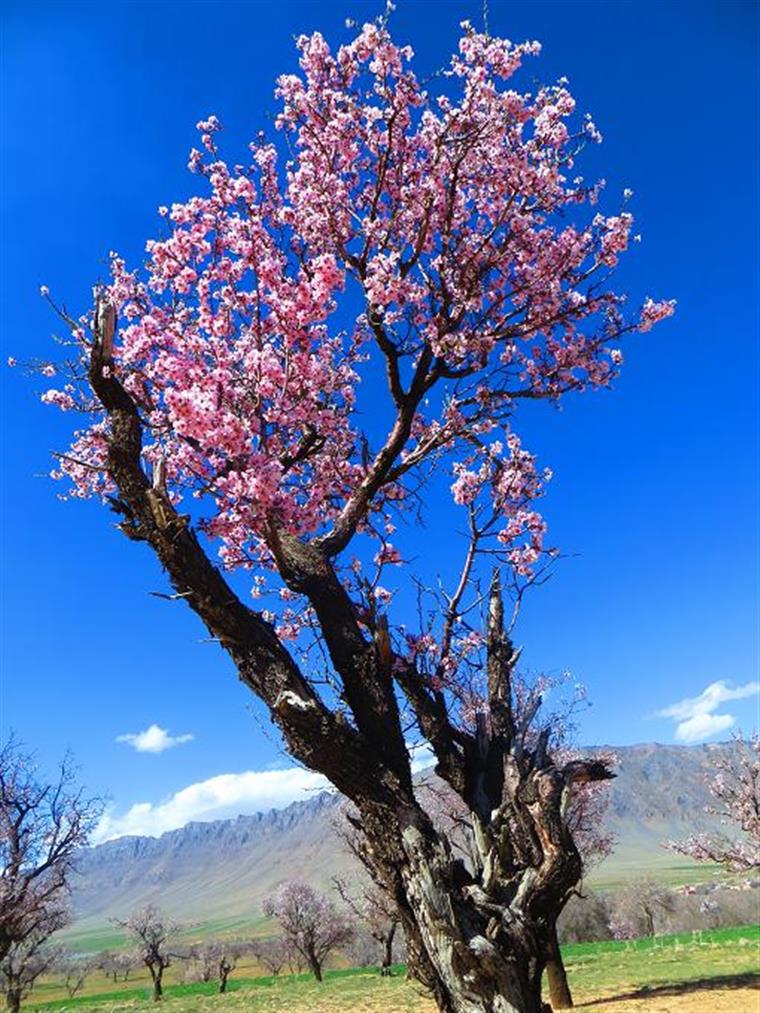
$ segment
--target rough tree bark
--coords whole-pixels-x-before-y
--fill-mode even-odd
[[[431,382],[432,357],[423,353],[400,410],[401,435],[389,437],[390,449],[327,538],[306,544],[272,522],[269,543],[281,576],[292,591],[305,595],[315,612],[353,722],[327,707],[262,615],[244,605],[206,555],[187,517],[177,514],[164,487],[160,466],[151,484],[141,466],[142,424],[138,407],[109,367],[114,333],[114,313],[99,307],[89,370],[90,386],[109,416],[108,472],[119,493],[111,501],[123,519],[120,527],[131,539],[149,544],[177,592],[197,614],[233,660],[241,680],[267,704],[294,758],[322,773],[357,807],[356,826],[371,844],[373,877],[395,899],[407,938],[414,974],[429,988],[442,1013],[540,1013],[541,983],[549,942],[547,930],[581,875],[581,861],[562,814],[572,782],[611,776],[605,764],[587,760],[555,765],[545,733],[531,740],[526,723],[513,720],[511,675],[515,657],[505,630],[500,585],[493,580],[488,623],[488,701],[473,732],[450,721],[444,696],[424,684],[410,663],[394,655],[380,625],[371,639],[362,630],[352,601],[336,574],[332,559],[347,543],[376,484],[386,478],[409,432],[407,423]],[[438,772],[469,807],[477,846],[477,867],[468,870],[416,799],[396,690],[406,695],[421,731],[435,752]]]

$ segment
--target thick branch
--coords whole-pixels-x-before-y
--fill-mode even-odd
[[[152,488],[141,467],[142,425],[134,400],[111,372],[103,369],[107,362],[107,346],[96,333],[89,369],[89,383],[109,416],[111,428],[108,444],[107,469],[130,516],[124,525],[132,536],[148,542],[166,571],[176,592],[183,596],[235,662],[241,679],[269,706],[271,714],[283,732],[293,755],[309,766],[325,773],[337,787],[351,796],[353,787],[361,780],[379,789],[380,779],[367,776],[367,765],[376,766],[379,760],[357,733],[326,708],[279,640],[271,624],[242,603],[204,552],[186,517],[178,514],[163,490]]]

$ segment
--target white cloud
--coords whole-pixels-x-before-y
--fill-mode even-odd
[[[323,775],[298,767],[277,768],[272,765],[265,770],[223,774],[187,786],[160,803],[140,802],[132,805],[123,815],[111,810],[102,817],[93,836],[95,844],[127,835],[156,836],[195,821],[208,821],[282,808],[295,801],[303,800],[332,787]],[[410,754],[412,770],[416,773],[429,767],[436,761],[429,743],[423,741],[416,744],[407,743]],[[164,736],[166,732],[155,725],[139,736],[120,736],[118,740],[132,740],[145,736],[154,728]]]
[[[730,687],[723,679],[710,684],[698,697],[687,698],[656,712],[656,716],[673,718],[676,722],[675,737],[678,742],[695,743],[724,732],[733,726],[736,720],[733,715],[715,713],[720,705],[728,701],[741,699],[757,695],[760,691],[760,682],[750,682],[735,688]]]
[[[129,733],[117,736],[115,741],[127,743],[139,752],[159,753],[170,748],[186,743],[193,740],[193,734],[185,734],[174,737],[169,734],[167,730],[156,724],[152,724],[142,732],[136,733]]]
[[[412,773],[418,773],[432,766],[436,763],[436,757],[430,744],[426,740],[415,744],[407,742],[407,749],[410,756]]]
[[[284,769],[222,774],[187,786],[165,800],[155,804],[148,802],[137,803],[121,816],[110,812],[102,817],[93,837],[93,843],[99,843],[126,835],[157,836],[167,831],[179,828],[192,821],[208,821],[280,808],[331,787],[322,775],[297,767]]]

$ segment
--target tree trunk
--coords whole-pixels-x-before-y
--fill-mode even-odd
[[[408,904],[423,952],[424,968],[421,976],[432,992],[441,1013],[542,1013],[541,982],[545,958],[545,942],[522,912],[510,909],[499,895],[487,896],[480,886],[472,882],[462,863],[452,857],[447,842],[425,833],[425,829],[411,826],[402,832],[406,861],[400,868]]]
[[[394,922],[385,937],[384,942],[384,953],[381,968],[381,976],[390,976],[392,972],[391,970],[393,962],[393,942],[398,923]]]
[[[547,951],[546,970],[550,1004],[554,1010],[573,1008],[573,1002],[557,936],[556,925],[550,930],[547,942]]]
[[[9,1013],[19,1013],[21,1005],[21,990],[11,987],[6,993],[6,1005]]]
[[[175,589],[230,655],[243,682],[264,701],[295,759],[324,775],[357,806],[372,877],[381,882],[398,907],[407,936],[413,973],[429,988],[442,1013],[541,1013],[541,979],[546,959],[546,928],[558,915],[581,874],[581,862],[563,811],[572,784],[611,778],[607,763],[592,759],[558,764],[549,748],[551,727],[531,728],[541,697],[520,717],[511,680],[517,656],[506,629],[498,570],[494,572],[488,603],[486,650],[487,697],[485,710],[477,710],[474,730],[452,720],[444,693],[428,683],[415,662],[395,653],[385,623],[372,619],[370,632],[360,622],[356,605],[336,571],[333,558],[347,545],[342,533],[307,543],[272,519],[267,543],[288,590],[306,597],[314,611],[351,720],[329,704],[280,640],[273,625],[241,601],[203,549],[187,516],[177,514],[157,468],[152,486],[142,466],[143,423],[137,404],[110,368],[114,322],[104,314],[96,329],[88,374],[92,390],[108,413],[107,470],[120,494],[109,501],[124,518],[119,527],[133,540],[149,542]],[[416,796],[397,693],[399,689],[436,756],[436,771],[461,801],[471,821],[475,843],[473,868],[454,858],[446,834],[439,834]],[[389,470],[406,441],[434,354],[428,347],[421,353],[412,387],[416,401],[407,394],[387,453]],[[323,980],[318,960],[308,960],[317,981]],[[349,535],[361,519],[357,514],[343,531]]]
[[[311,955],[308,958],[308,962],[311,970],[316,980],[321,983],[323,981],[322,968],[320,961],[315,956]]]
[[[162,969],[157,970],[152,967],[151,966],[150,971],[153,982],[153,1001],[156,1002],[161,1000],[163,995],[162,986]]]

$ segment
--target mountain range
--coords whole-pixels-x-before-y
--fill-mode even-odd
[[[352,876],[356,863],[337,834],[334,825],[344,799],[335,793],[324,792],[280,810],[209,822],[195,822],[157,837],[122,837],[86,850],[80,858],[71,896],[75,921],[71,931],[86,935],[148,902],[156,902],[177,920],[231,925],[252,923],[260,918],[262,898],[280,883],[297,875],[324,889],[336,874]],[[595,870],[592,879],[601,887],[642,871],[671,870],[685,863],[662,848],[662,841],[712,827],[715,821],[703,811],[710,798],[705,782],[720,752],[733,748],[727,743],[686,747],[655,744],[611,747],[618,757],[617,776],[610,786],[609,824],[618,842],[614,854]]]

